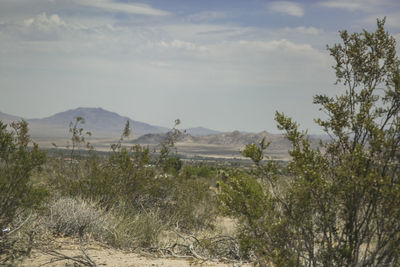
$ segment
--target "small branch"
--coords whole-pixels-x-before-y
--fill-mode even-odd
[[[97,267],[97,265],[90,257],[86,252],[82,245],[82,239],[80,239],[80,249],[85,256],[85,257],[91,265],[89,266],[96,267]]]
[[[5,234],[9,235],[13,233],[14,232],[18,231],[30,218],[32,214],[32,210],[31,210],[29,215],[25,220],[25,221],[18,226],[18,227],[11,231]]]

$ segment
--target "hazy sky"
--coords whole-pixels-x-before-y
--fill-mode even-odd
[[[343,89],[339,86],[334,86],[335,77],[331,67],[333,63],[326,49],[327,44],[331,45],[339,41],[338,30],[347,29],[352,32],[364,29],[375,30],[376,18],[387,17],[386,27],[400,43],[400,0],[370,0],[278,1],[256,0],[6,0],[0,0],[0,111],[28,118],[39,118],[77,107],[100,107],[140,121],[163,126],[171,126],[176,118],[180,118],[184,127],[201,126],[226,131],[232,130],[277,132],[274,114],[277,109],[292,117],[311,132],[319,132],[312,119],[320,116],[317,106],[312,105],[312,96],[318,93],[335,95]]]

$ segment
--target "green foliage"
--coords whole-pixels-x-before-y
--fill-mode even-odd
[[[7,228],[11,229],[11,232],[0,232],[0,264],[9,264],[13,265],[25,255],[29,255],[32,246],[34,233],[31,231],[20,231],[24,223],[17,220],[30,211],[32,215],[32,210],[40,207],[47,194],[47,190],[43,187],[32,184],[32,178],[36,171],[40,171],[46,159],[45,153],[41,152],[35,143],[31,148],[31,141],[28,132],[28,127],[26,121],[11,123],[9,130],[0,120],[0,230]],[[25,222],[31,217],[27,215],[28,217]]]
[[[170,181],[173,183],[172,190],[170,194],[171,202],[164,206],[164,209],[168,212],[167,216],[171,214],[182,229],[188,231],[193,230],[197,230],[212,226],[212,222],[214,221],[218,211],[217,206],[217,200],[215,194],[209,189],[210,185],[207,181],[199,179],[189,180],[175,179],[175,181]]]
[[[31,180],[34,171],[39,170],[46,159],[45,154],[41,152],[36,144],[30,147],[31,140],[28,134],[28,127],[25,121],[10,124],[12,130],[7,130],[7,125],[0,122],[0,227],[6,227],[12,221],[16,213],[21,210],[25,210],[38,207],[40,205],[47,193],[45,189],[40,187],[36,187],[32,185]]]
[[[265,144],[265,136],[261,141],[258,147],[255,143],[247,144],[245,148],[242,152],[242,155],[251,159],[255,164],[259,165],[260,161],[264,159],[263,151],[268,147],[270,143]]]
[[[174,127],[167,133],[165,141],[161,142],[160,157],[159,155],[157,165],[162,166],[164,172],[174,172],[175,174],[179,171],[182,166],[182,162],[177,155],[177,150],[175,146],[176,141],[181,135],[181,133],[176,127],[181,123],[179,119],[176,119]]]
[[[111,145],[111,150],[106,157],[101,157],[93,150],[89,150],[89,156],[69,164],[63,160],[55,160],[50,171],[50,180],[53,187],[64,196],[76,197],[96,202],[107,211],[112,210],[121,212],[121,216],[131,217],[139,213],[151,213],[157,211],[165,224],[178,225],[184,230],[199,229],[209,226],[213,220],[216,212],[216,198],[214,193],[209,189],[210,183],[204,180],[184,179],[180,172],[183,163],[178,157],[173,145],[176,137],[161,145],[161,153],[156,157],[149,148],[138,145],[127,147],[122,146],[123,138],[129,134],[129,123],[127,123],[123,134],[117,144]],[[206,168],[202,168],[202,173],[207,174]]]
[[[166,224],[158,210],[153,210],[148,212],[140,212],[136,214],[126,215],[113,211],[109,212],[105,219],[104,229],[99,235],[102,239],[112,246],[120,248],[127,248],[131,249],[137,247],[154,247],[158,245],[160,241],[162,231],[167,228],[168,224]]]
[[[339,32],[343,42],[328,48],[336,63],[334,67],[338,83],[348,88],[343,95],[332,97],[316,95],[313,102],[319,104],[327,117],[315,120],[331,138],[318,149],[312,148],[306,132],[299,131],[297,124],[280,112],[275,114],[278,128],[284,131],[293,148],[290,152],[291,160],[281,173],[270,163],[265,166],[260,164],[263,148],[248,144],[243,154],[255,162],[257,170],[251,178],[243,174],[231,177],[227,183],[222,184],[221,200],[227,212],[240,218],[243,229],[241,239],[243,248],[254,252],[261,264],[272,263],[277,266],[398,266],[400,257],[400,179],[399,175],[400,113],[400,62],[396,55],[395,40],[384,29],[385,20],[378,20],[376,31],[350,34],[345,31]],[[280,174],[288,174],[289,178]]]
[[[83,129],[82,125],[85,124],[85,119],[82,117],[77,117],[76,119],[75,117],[75,122],[70,122],[69,127],[69,131],[71,134],[71,143],[73,144],[69,144],[68,143],[67,148],[71,148],[70,152],[71,150],[70,157],[71,164],[75,156],[76,151],[77,149],[78,153],[84,144],[87,148],[92,148],[89,142],[86,142],[86,137],[90,137],[91,136],[91,132],[87,131],[88,132],[84,132],[84,127]]]
[[[216,172],[210,167],[206,165],[197,166],[192,164],[188,164],[184,165],[181,171],[181,176],[186,179],[193,179],[202,178],[211,179],[216,177]]]

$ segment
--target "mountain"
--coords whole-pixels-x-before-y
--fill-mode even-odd
[[[21,118],[16,116],[11,115],[1,112],[0,113],[0,121],[4,122],[2,123],[6,123],[8,124],[14,121],[18,121],[22,119]]]
[[[70,122],[75,122],[76,117],[80,117],[84,118],[85,122],[82,126],[86,131],[90,131],[96,137],[115,137],[121,135],[125,125],[126,121],[129,121],[132,130],[132,134],[138,136],[149,133],[160,133],[167,132],[168,128],[151,125],[143,122],[135,121],[127,117],[120,116],[119,114],[105,110],[101,108],[84,108],[80,107],[80,108],[73,109],[63,112],[58,113],[49,117],[38,119],[31,119],[27,120],[32,127],[33,130],[38,125],[45,128],[52,127],[55,129],[65,129],[68,131]]]
[[[266,141],[270,141],[274,143],[284,144],[285,147],[289,146],[289,142],[280,134],[271,134],[265,131],[258,133],[242,133],[238,131],[232,131],[234,132],[229,132],[214,134],[203,136],[194,136],[185,132],[175,141],[185,143],[194,143],[211,145],[230,146],[235,146],[240,147],[250,143],[259,143],[265,136]],[[159,133],[157,134],[146,134],[132,141],[132,143],[143,144],[158,144],[166,139],[166,133]]]
[[[232,157],[240,157],[239,151],[243,149],[248,143],[259,143],[263,138],[270,143],[266,151],[268,155],[273,156],[276,158],[289,158],[288,152],[292,147],[291,143],[281,134],[272,134],[265,131],[257,133],[247,133],[236,131],[228,132],[204,136],[194,136],[187,133],[184,133],[176,140],[178,149],[181,153],[191,155],[216,156],[214,155],[224,156],[228,155]],[[145,145],[156,145],[166,140],[167,136],[165,133],[160,133],[156,134],[147,134],[129,142],[133,143]],[[317,148],[321,139],[310,136],[311,143],[314,148]]]
[[[80,117],[84,118],[85,122],[82,127],[86,131],[91,131],[94,137],[119,137],[121,134],[125,125],[126,121],[129,121],[132,131],[132,136],[140,136],[150,134],[166,133],[169,129],[165,127],[155,126],[139,121],[135,121],[130,118],[122,116],[114,112],[108,111],[101,108],[85,108],[82,107],[73,109],[58,113],[48,117],[37,119],[25,119],[29,123],[30,135],[35,138],[45,139],[51,137],[64,137],[68,136],[69,126],[70,122],[75,122],[76,117]],[[185,130],[193,136],[200,136],[220,133],[217,131],[201,127],[191,128]],[[20,120],[20,117],[15,116],[0,112],[0,120],[6,123]]]
[[[202,127],[194,127],[196,128],[191,128],[185,129],[186,133],[187,133],[193,136],[202,136],[218,134],[221,132],[214,130]]]
[[[131,137],[137,137],[135,140],[125,140],[130,143],[151,145],[151,146],[159,144],[166,140],[167,136],[168,128],[151,125],[143,122],[135,121],[127,117],[121,116],[117,113],[108,111],[101,108],[77,108],[58,113],[46,118],[38,119],[29,119],[25,120],[29,123],[29,133],[35,141],[44,146],[50,146],[53,141],[59,144],[63,144],[70,135],[69,130],[69,126],[70,122],[74,122],[77,117],[82,117],[86,120],[82,126],[84,130],[92,132],[94,138],[89,141],[100,148],[108,148],[109,143],[119,138],[125,125],[126,121],[130,122],[132,133]],[[291,149],[291,143],[280,134],[272,134],[266,131],[255,133],[241,132],[237,131],[229,132],[221,132],[201,127],[186,129],[178,139],[176,144],[180,153],[189,157],[194,157],[199,156],[216,158],[221,157],[236,158],[241,156],[239,151],[243,149],[247,143],[258,143],[264,138],[271,143],[267,150],[267,154],[275,158],[288,160],[289,156],[287,151]],[[0,120],[8,124],[10,122],[19,120],[22,118],[0,112]],[[319,140],[326,141],[326,135],[309,135],[314,147],[318,146]],[[95,138],[100,138],[96,142]]]

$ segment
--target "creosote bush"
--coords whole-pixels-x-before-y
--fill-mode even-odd
[[[400,156],[399,152],[400,138],[400,62],[396,54],[396,41],[384,29],[385,20],[378,20],[376,32],[365,32],[349,34],[346,30],[339,33],[343,43],[327,48],[335,60],[336,82],[346,87],[346,92],[333,98],[321,94],[314,97],[314,103],[320,105],[327,117],[316,121],[331,139],[322,145],[321,149],[312,148],[306,132],[299,131],[297,124],[280,112],[275,114],[278,128],[284,131],[286,138],[292,143],[291,160],[281,173],[273,161],[263,165],[262,158],[265,145],[248,145],[243,154],[254,161],[257,169],[252,176],[241,174],[231,177],[222,187],[221,200],[227,214],[241,218],[241,245],[244,250],[255,254],[261,266],[271,263],[276,266],[398,266],[400,262]]]
[[[7,125],[0,122],[0,227],[6,228],[13,220],[15,213],[20,210],[23,211],[38,207],[41,203],[47,194],[46,190],[42,187],[33,186],[31,179],[34,171],[40,170],[46,159],[45,154],[39,150],[38,146],[34,142],[32,148],[29,147],[31,141],[29,136],[27,123],[23,121],[11,124],[11,130],[7,130]]]
[[[35,209],[39,208],[48,194],[46,188],[36,185],[32,181],[32,176],[40,170],[46,159],[45,154],[39,150],[38,146],[33,143],[33,147],[29,147],[32,143],[28,134],[28,127],[26,121],[11,123],[9,128],[0,121],[0,232],[0,264],[14,264],[16,260],[25,255],[29,254],[35,233],[32,231],[25,231],[19,232],[25,223],[19,221],[20,218],[26,216],[30,219],[29,214]],[[9,231],[1,231],[4,229],[9,229]]]

